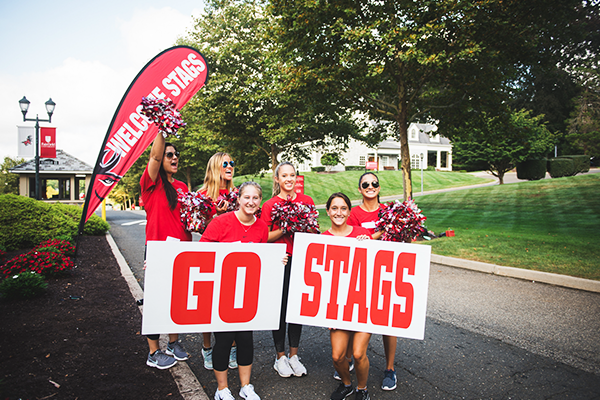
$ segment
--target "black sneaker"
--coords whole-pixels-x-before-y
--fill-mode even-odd
[[[332,400],[343,400],[350,396],[354,391],[354,387],[352,385],[347,387],[343,384],[345,383],[340,383],[340,384],[337,389],[333,392],[330,398]]]
[[[361,390],[357,389],[355,395],[355,400],[370,400],[370,397],[367,389]]]

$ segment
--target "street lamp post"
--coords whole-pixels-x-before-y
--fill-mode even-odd
[[[46,122],[51,123],[51,118],[55,108],[55,104],[51,98],[45,103],[45,107],[48,114],[48,120],[39,119],[37,113],[35,119],[31,118],[31,119],[26,118],[26,116],[30,103],[25,96],[19,101],[20,108],[23,115],[23,121],[36,121],[35,130],[36,139],[35,140],[36,146],[35,165],[36,163],[35,182],[35,196],[36,200],[40,200],[40,193],[39,170],[39,127],[40,129],[39,122]]]
[[[423,158],[424,156],[422,152],[420,155],[421,164],[420,162],[421,172],[421,193],[423,196]]]

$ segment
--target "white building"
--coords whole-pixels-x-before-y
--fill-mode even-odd
[[[425,169],[429,166],[433,166],[436,170],[447,171],[452,171],[452,145],[448,139],[437,134],[437,125],[410,123],[408,130],[408,139],[411,158],[411,169]],[[346,166],[356,166],[367,167],[367,162],[376,163],[368,165],[379,171],[384,170],[398,170],[400,158],[400,143],[395,140],[387,140],[380,142],[376,148],[370,148],[358,141],[351,139],[348,150],[340,156],[342,163],[332,168],[333,171],[343,171]],[[312,167],[323,166],[320,162],[321,156],[325,153],[336,151],[332,150],[322,152],[313,152],[311,159],[299,165],[299,171],[310,171]]]

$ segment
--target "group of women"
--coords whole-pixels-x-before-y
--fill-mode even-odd
[[[204,183],[199,191],[212,199],[211,220],[201,237],[201,242],[286,243],[286,256],[284,260],[284,280],[279,330],[272,331],[276,354],[274,368],[281,377],[304,376],[307,372],[298,355],[302,326],[285,322],[293,249],[293,235],[282,230],[276,221],[271,220],[271,211],[276,204],[289,200],[314,205],[312,198],[295,192],[296,170],[290,162],[280,162],[274,173],[274,196],[263,204],[260,219],[254,215],[262,203],[262,189],[256,182],[245,182],[238,189],[239,209],[227,213],[229,204],[225,201],[216,202],[220,195],[227,194],[233,189],[234,162],[228,154],[219,152],[212,156],[208,163]],[[177,194],[187,192],[187,185],[172,178],[178,168],[179,152],[159,133],[153,143],[149,161],[141,179],[142,197],[147,215],[146,240],[191,240],[191,234],[185,230],[181,221]],[[205,368],[214,370],[218,388],[214,396],[215,400],[235,399],[228,388],[227,370],[238,368],[241,387],[239,394],[243,399],[260,400],[250,381],[254,347],[252,331],[203,333],[203,354]],[[333,193],[328,200],[326,208],[332,224],[326,235],[353,237],[359,240],[377,239],[381,235],[375,232],[375,222],[378,218],[380,188],[377,175],[365,172],[359,181],[359,190],[363,198],[363,204],[353,208],[348,197],[342,193]],[[342,400],[354,394],[356,399],[365,400],[370,398],[367,389],[369,361],[366,353],[371,334],[363,332],[352,332],[339,329],[330,329],[333,362],[335,369],[334,378],[342,381],[331,396],[331,400]],[[186,360],[188,356],[179,341],[177,334],[169,334],[169,342],[164,352],[159,348],[158,335],[148,335],[149,352],[146,365],[162,369],[170,368],[179,360]],[[386,368],[382,389],[391,390],[396,387],[396,377],[393,366],[396,347],[396,337],[384,337]],[[352,385],[350,373],[355,367],[358,383],[356,390]],[[288,341],[288,353],[285,352],[286,328]],[[216,341],[212,346],[212,335]]]

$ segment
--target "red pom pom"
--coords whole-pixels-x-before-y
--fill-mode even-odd
[[[165,138],[169,135],[173,135],[179,137],[176,132],[187,124],[182,119],[180,112],[175,107],[175,105],[172,100],[154,99],[142,97],[142,113],[158,126],[158,128]]]
[[[286,201],[277,203],[273,207],[271,214],[271,220],[281,228],[284,233],[304,232],[311,233],[320,233],[318,222],[318,212],[313,204],[305,204],[301,202],[292,202],[289,195]]]
[[[178,200],[180,204],[180,211],[181,219],[187,231],[194,232],[203,233],[209,221],[212,204],[211,199],[205,195],[197,192],[189,192],[178,195]]]
[[[416,238],[423,230],[423,223],[426,219],[412,199],[407,201],[401,202],[398,200],[386,204],[379,210],[379,219],[376,223],[376,231],[384,231],[380,239],[386,241],[409,242]]]

